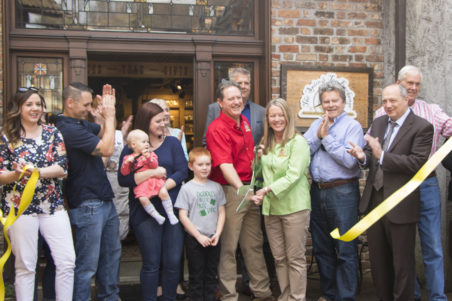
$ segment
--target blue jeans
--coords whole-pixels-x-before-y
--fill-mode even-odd
[[[176,290],[179,279],[180,263],[183,250],[184,240],[184,232],[180,222],[175,225],[171,225],[167,219],[163,225],[159,225],[152,217],[148,216],[145,220],[138,224],[133,224],[134,232],[139,245],[143,263],[140,275],[142,294],[143,300],[157,300],[157,288],[159,281],[159,271],[160,263],[162,263],[162,277],[161,281],[162,287],[162,300],[167,301],[172,301],[176,299]],[[131,219],[133,223],[133,215]]]
[[[338,226],[341,234],[349,230],[358,220],[358,203],[360,198],[358,181],[326,189],[319,189],[316,183],[311,184],[311,204],[312,208],[310,225],[313,244],[313,253],[317,262],[320,274],[320,287],[324,297],[329,301],[350,300],[355,300],[355,296],[357,288],[358,274],[358,264],[357,245],[356,240],[349,242],[345,242],[333,239],[329,233]]]
[[[75,241],[76,263],[74,274],[74,295],[73,300],[78,301],[86,301],[90,299],[91,285],[91,280],[97,271],[96,283],[98,300],[118,300],[118,292],[119,268],[121,253],[121,248],[119,236],[119,220],[114,205],[112,201],[104,201],[94,199],[84,201],[80,206],[69,211],[71,223],[75,232]]]
[[[443,253],[441,238],[441,196],[438,181],[436,177],[427,178],[420,186],[421,204],[420,219],[418,223],[418,229],[420,238],[423,257],[425,280],[426,278],[426,288],[430,301],[435,300],[447,300],[444,291],[444,276]],[[415,298],[420,298],[421,294],[418,282],[416,280],[415,285]]]

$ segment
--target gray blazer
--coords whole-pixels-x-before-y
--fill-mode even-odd
[[[256,145],[259,143],[264,133],[265,112],[265,108],[251,101],[250,102],[250,120],[251,118],[250,124],[252,132],[254,143]],[[219,116],[221,111],[220,107],[217,102],[208,105],[208,110],[202,142],[202,144],[205,148],[206,144],[206,135],[207,129],[211,122]]]

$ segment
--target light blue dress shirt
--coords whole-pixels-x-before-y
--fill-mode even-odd
[[[318,129],[322,121],[322,118],[315,120],[304,135],[307,140],[310,147],[311,157],[311,161],[310,170],[312,179],[316,182],[330,182],[341,179],[348,179],[360,177],[360,170],[357,159],[350,155],[346,150],[351,148],[350,141],[363,148],[365,144],[363,134],[363,130],[359,122],[358,122],[344,112],[334,120],[333,124],[329,127],[329,134],[321,140],[317,136]]]

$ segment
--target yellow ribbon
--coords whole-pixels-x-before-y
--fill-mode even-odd
[[[3,301],[5,298],[5,289],[3,277],[3,268],[11,253],[11,246],[9,237],[7,232],[9,228],[17,219],[29,206],[33,198],[34,193],[39,176],[38,170],[31,165],[26,165],[23,169],[18,181],[22,178],[22,177],[27,169],[34,169],[24,189],[16,216],[12,200],[10,203],[10,208],[8,216],[5,218],[2,211],[0,209],[0,220],[3,225],[3,231],[7,244],[7,249],[0,259],[0,301]],[[17,183],[13,189],[13,196],[14,194]]]
[[[435,153],[407,183],[396,191],[351,228],[346,233],[341,236],[338,228],[334,229],[330,234],[333,238],[348,242],[353,240],[365,231],[376,222],[385,215],[397,205],[417,188],[421,185],[421,184],[436,168],[452,149],[452,139],[448,139],[448,141]]]

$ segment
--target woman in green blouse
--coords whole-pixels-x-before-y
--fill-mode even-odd
[[[276,271],[281,292],[279,300],[306,300],[307,267],[305,255],[311,206],[310,201],[309,184],[307,176],[310,159],[309,145],[303,137],[296,132],[294,119],[285,100],[281,99],[276,99],[269,102],[266,108],[266,120],[264,134],[258,155],[258,173],[262,174],[264,181],[264,188],[258,190],[251,199],[257,204],[261,204],[265,222],[266,231],[275,262]]]

